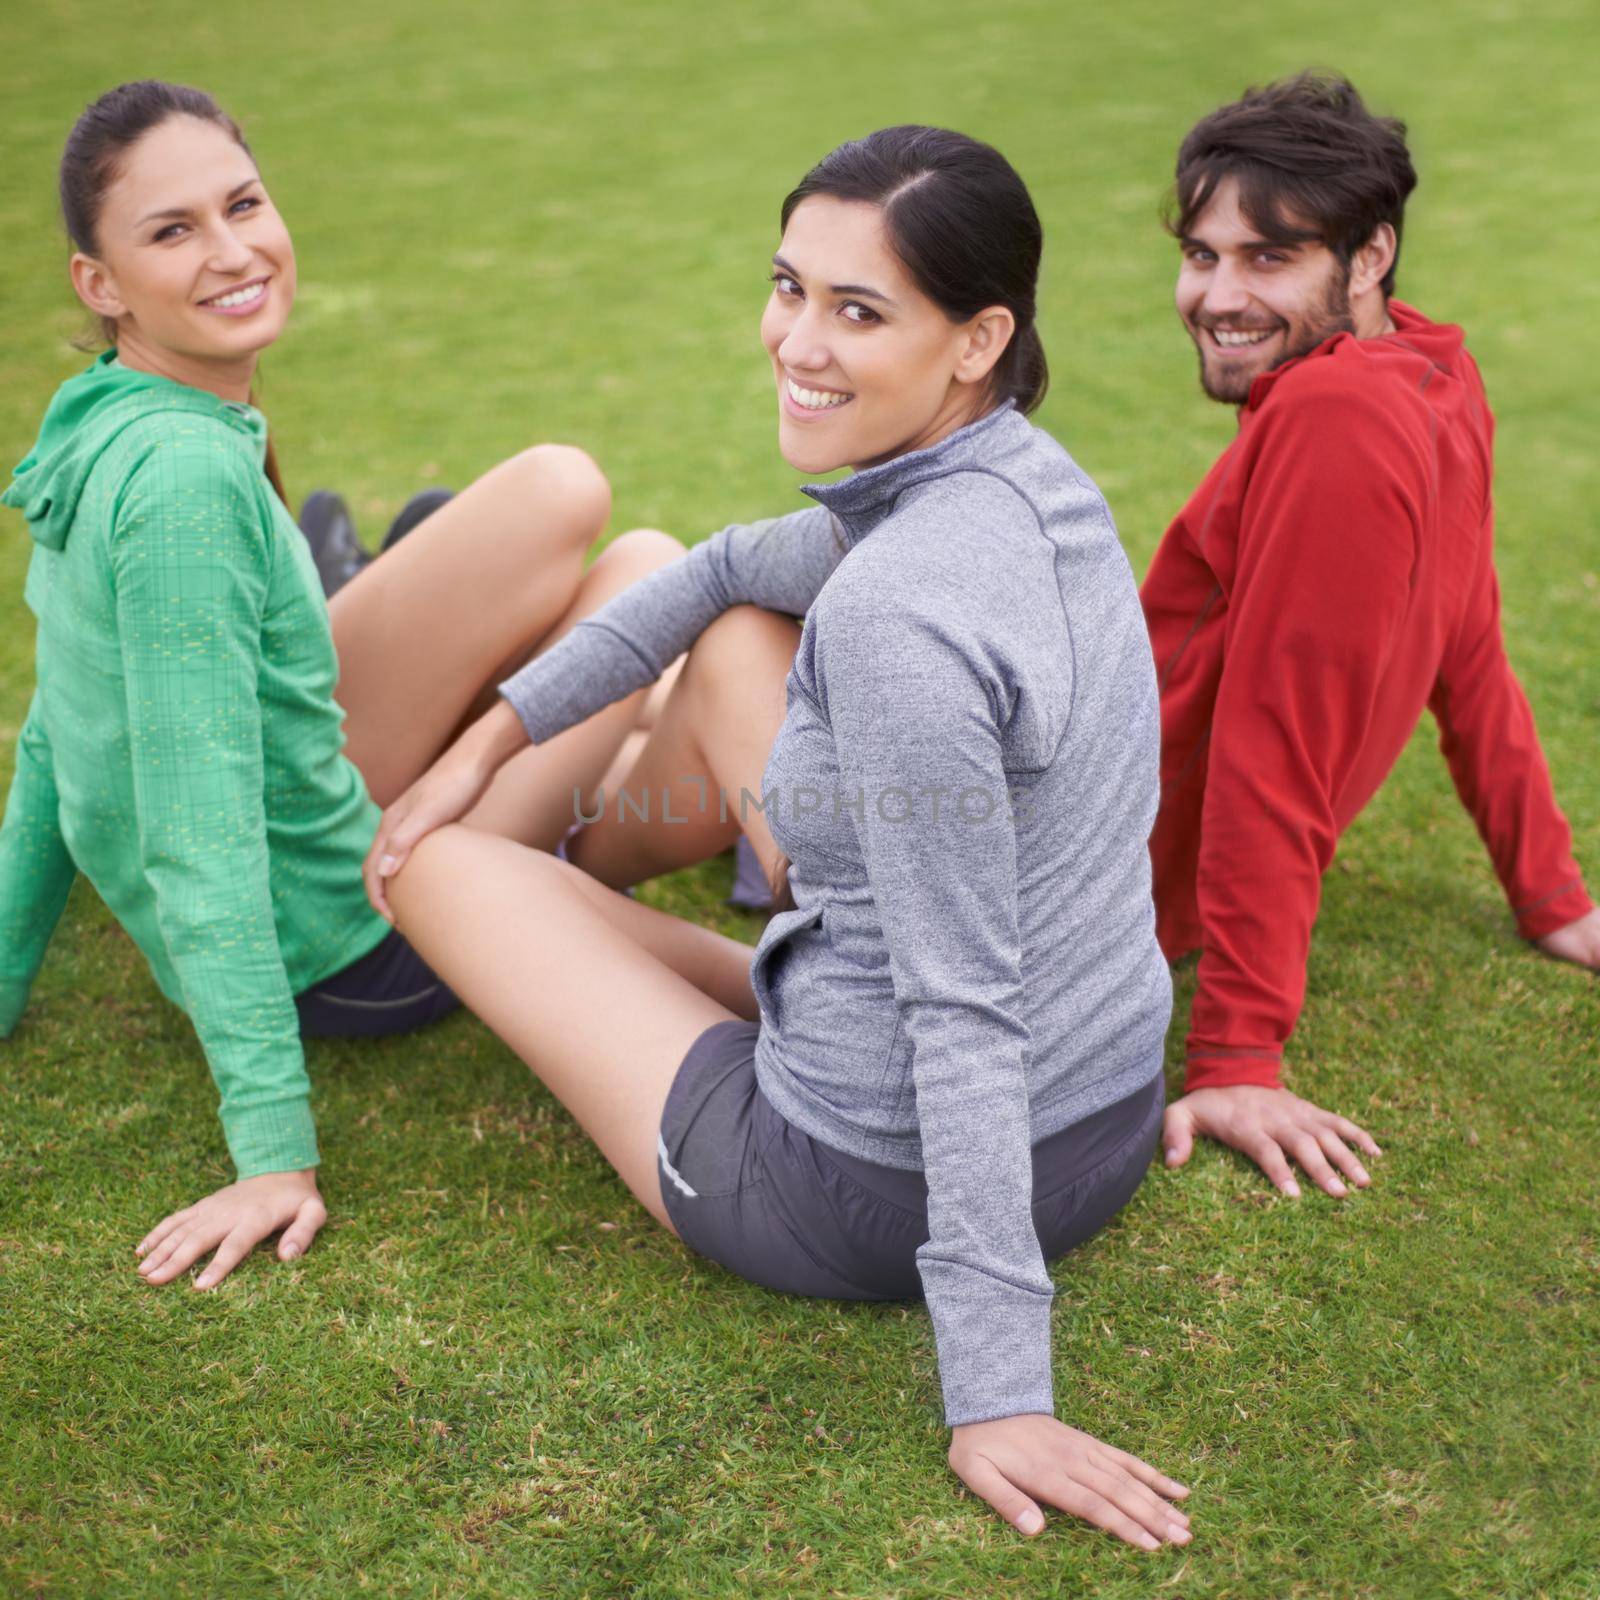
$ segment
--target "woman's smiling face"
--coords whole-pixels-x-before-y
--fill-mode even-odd
[[[153,128],[123,153],[99,214],[95,255],[75,254],[72,264],[73,285],[90,311],[116,320],[119,359],[196,386],[223,390],[247,382],[257,354],[276,340],[285,325],[296,290],[295,258],[288,231],[268,196],[250,155],[223,126],[178,114]]]
[[[989,409],[986,379],[1015,325],[1005,308],[989,308],[967,322],[955,322],[915,284],[888,239],[880,206],[818,195],[802,201],[792,213],[773,263],[773,291],[762,319],[761,336],[773,364],[778,399],[780,451],[792,467],[816,475],[842,466],[865,467],[933,444]]]

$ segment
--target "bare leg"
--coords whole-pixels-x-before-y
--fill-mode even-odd
[[[687,658],[686,655],[674,662],[649,691],[637,723],[638,727],[645,730],[653,729],[659,720],[667,700],[676,684]]]
[[[487,793],[465,820],[471,826],[548,850],[553,848],[574,820],[576,805],[591,814],[594,794],[633,730],[652,690],[639,690],[544,743],[525,750],[500,770]],[[683,546],[668,535],[654,530],[635,530],[613,540],[584,575],[573,603],[533,653],[539,655],[563,638],[577,622],[657,569],[684,556]],[[676,664],[659,681],[676,680]]]
[[[756,1015],[748,980],[749,948],[710,931],[631,901],[556,858],[471,829],[447,826],[426,837],[388,887],[398,926],[427,962],[521,1058],[578,1120],[641,1203],[670,1230],[657,1178],[657,1139],[667,1093],[685,1053],[703,1031],[717,1022]]]
[[[686,655],[679,658],[648,691],[634,729],[625,738],[612,763],[596,788],[614,796],[639,759],[687,660]],[[592,815],[595,808],[595,794],[585,796],[584,815]]]
[[[599,787],[604,789],[608,796],[614,795],[624,782],[642,754],[650,736],[650,726],[639,725],[624,740],[611,766],[604,776]],[[585,815],[592,815],[595,808],[592,803],[585,806]]]
[[[624,887],[718,854],[745,832],[770,875],[780,855],[762,812],[740,806],[741,791],[761,799],[761,779],[785,713],[785,683],[801,635],[792,620],[748,605],[731,609],[708,628],[687,654],[682,672],[622,787],[633,804],[619,807],[619,795],[607,786],[605,815],[582,830],[569,848],[570,858],[606,885]],[[639,817],[648,795],[648,821]]]
[[[582,451],[562,446],[537,446],[497,466],[427,519],[409,537],[362,571],[329,605],[340,670],[336,696],[347,713],[347,753],[362,772],[375,799],[385,806],[426,769],[502,662],[540,643],[570,610],[579,587],[584,555],[609,516],[610,490],[600,470]]]

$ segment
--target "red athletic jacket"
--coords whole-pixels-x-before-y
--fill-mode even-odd
[[[1253,382],[1236,436],[1166,533],[1141,591],[1162,690],[1161,807],[1151,842],[1159,936],[1169,960],[1198,947],[1201,954],[1188,1043],[1187,1087],[1278,1083],[1282,1050],[1302,1007],[1307,955],[1324,873],[1339,837],[1386,778],[1427,705],[1435,715],[1456,789],[1478,826],[1525,937],[1539,938],[1590,910],[1527,702],[1505,656],[1492,548],[1492,415],[1461,332],[1391,301],[1396,334],[1363,340],[1346,333]]]

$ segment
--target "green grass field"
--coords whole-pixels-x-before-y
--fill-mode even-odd
[[[1210,1147],[1179,1175],[1156,1171],[1114,1227],[1056,1269],[1055,1359],[1060,1414],[1192,1482],[1193,1545],[1146,1557],[1063,1517],[1025,1543],[947,1474],[929,1327],[921,1309],[782,1301],[699,1262],[650,1225],[567,1117],[478,1022],[462,1016],[416,1039],[311,1051],[331,1225],[292,1268],[257,1256],[212,1296],[140,1283],[131,1247],[155,1221],[230,1177],[203,1058],[128,941],[81,884],[0,1073],[0,1590],[20,1596],[1040,1596],[1569,1600],[1600,1595],[1598,985],[1519,942],[1426,725],[1330,871],[1290,1081],[1369,1126],[1388,1150],[1370,1192],[1280,1201],[1248,1163]],[[200,82],[241,117],[298,244],[302,297],[261,384],[292,493],[342,486],[373,535],[411,488],[466,480],[528,442],[558,437],[593,450],[616,487],[615,529],[654,523],[690,541],[727,521],[797,505],[756,333],[781,194],[837,140],[895,120],[943,121],[998,143],[1029,180],[1047,227],[1042,323],[1056,384],[1041,417],[1104,486],[1137,572],[1230,429],[1231,415],[1201,398],[1169,298],[1176,251],[1157,223],[1175,144],[1194,118],[1250,83],[1313,63],[1347,70],[1377,106],[1409,118],[1422,182],[1405,237],[1401,295],[1467,327],[1499,417],[1499,536],[1507,631],[1589,873],[1600,878],[1600,512],[1600,295],[1592,0],[1191,9],[1169,0],[1070,8],[1040,0],[664,5],[289,1],[249,11],[53,0],[8,8],[0,199],[0,466],[20,460],[55,383],[83,364],[53,206],[55,157],[73,116],[99,90],[143,74]],[[28,544],[14,516],[0,534],[0,780],[31,689],[32,627],[20,596]],[[652,900],[755,940],[760,922],[722,908],[727,860],[651,886]],[[1182,975],[1173,1068],[1193,978]]]

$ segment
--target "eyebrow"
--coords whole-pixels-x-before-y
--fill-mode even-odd
[[[135,226],[142,227],[152,221],[168,219],[182,219],[192,215],[189,207],[177,207],[151,213],[142,218]],[[238,184],[225,198],[224,204],[230,203],[246,189],[259,182],[259,176],[255,175]]]
[[[829,286],[831,292],[837,295],[845,295],[873,299],[891,307],[896,304],[892,298],[868,286],[851,284],[834,284]],[[799,280],[800,276],[797,270],[779,255],[772,257],[773,265]]]
[[[1257,238],[1243,242],[1238,248],[1247,252],[1269,249],[1287,252],[1298,252],[1311,240],[1276,240],[1264,238]],[[1214,250],[1213,246],[1203,239],[1195,236],[1186,235],[1179,238],[1180,248],[1187,250],[1193,248]]]

